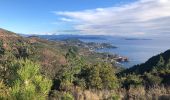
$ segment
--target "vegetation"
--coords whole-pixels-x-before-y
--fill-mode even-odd
[[[15,71],[11,70],[9,70],[11,73],[8,77],[6,81],[5,79],[6,85],[2,82],[4,81],[2,78],[1,83],[2,91],[5,91],[4,94],[1,94],[0,97],[4,99],[7,98],[5,99],[22,100],[39,99],[43,100],[44,99],[48,96],[48,93],[51,87],[51,81],[40,74],[39,67],[39,65],[29,60],[18,60],[10,63],[11,66],[7,66],[13,69],[15,69]],[[3,96],[6,95],[8,96]],[[9,87],[6,87],[7,86]]]
[[[67,66],[63,66],[63,68],[56,74],[56,78],[54,81],[54,87],[52,88],[59,90],[64,90],[68,91],[71,86],[78,86],[85,89],[85,88],[87,89],[91,88],[96,89],[112,89],[117,86],[117,80],[113,70],[112,66],[110,66],[105,63],[100,63],[93,65],[87,65],[81,57],[77,56],[76,57],[76,53],[75,49],[71,48],[66,55],[66,57],[69,61],[69,63]],[[57,83],[57,87],[56,85]]]
[[[85,48],[80,48],[77,46],[71,46],[66,44],[62,41],[54,42],[40,39],[36,37],[23,38],[9,31],[1,30],[0,33],[2,36],[0,39],[0,100],[42,100],[46,99],[53,100],[94,100],[104,99],[107,100],[131,99],[138,100],[155,99],[155,97],[160,98],[168,98],[163,94],[170,94],[170,84],[170,50],[167,51],[151,58],[146,62],[140,65],[137,65],[128,69],[123,70],[115,65],[113,60],[106,60],[107,54],[102,54],[91,52]]]
[[[128,76],[133,74],[133,76],[134,76],[138,75],[137,76],[141,77],[142,81],[141,85],[142,84],[143,84],[147,86],[162,85],[160,84],[168,86],[170,85],[170,79],[169,81],[170,75],[170,50],[167,51],[151,58],[145,63],[141,64],[142,65],[137,65],[133,67],[123,71],[118,74],[121,76],[126,76],[124,75]]]

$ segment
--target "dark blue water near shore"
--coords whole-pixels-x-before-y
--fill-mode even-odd
[[[109,52],[115,54],[119,54],[119,55],[128,57],[130,61],[127,63],[123,63],[121,64],[125,67],[132,67],[134,65],[142,63],[146,61],[151,57],[167,50],[170,49],[170,40],[169,38],[165,38],[159,39],[161,38],[145,39],[132,39],[120,38],[108,37],[104,39],[96,39],[98,40],[92,39],[80,39],[86,42],[104,42],[111,43],[113,45],[119,47],[115,49],[102,49],[97,51],[102,52]]]

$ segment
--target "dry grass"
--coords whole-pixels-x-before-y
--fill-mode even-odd
[[[163,86],[155,86],[148,89],[145,89],[145,88],[141,86],[142,87],[132,87],[128,90],[123,89],[121,88],[122,89],[112,90],[82,90],[79,88],[78,87],[74,88],[72,92],[75,98],[75,100],[114,100],[112,99],[108,99],[114,95],[118,95],[119,97],[120,98],[116,100],[170,100],[170,87],[166,87],[166,88]]]
[[[132,87],[127,91],[125,90],[119,93],[123,95],[120,97],[124,97],[120,99],[125,100],[170,100],[170,87],[166,87],[166,88],[163,86],[154,86],[147,89],[145,89],[145,88],[141,86],[142,87],[135,87],[137,88]]]
[[[116,93],[113,89],[112,91],[106,90],[93,90],[95,89],[87,90],[82,90],[78,87],[77,87],[73,89],[72,94],[74,95],[75,99],[76,100],[103,100],[103,99],[107,100],[107,98],[109,98],[111,96],[113,96],[111,95]]]

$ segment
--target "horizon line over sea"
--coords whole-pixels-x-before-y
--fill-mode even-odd
[[[124,67],[128,68],[133,66],[139,64],[146,62],[148,59],[169,49],[170,49],[170,44],[169,46],[170,41],[169,37],[165,38],[144,38],[126,37],[112,36],[114,37],[109,36],[91,35],[92,36],[88,35],[40,35],[40,37],[45,39],[52,40],[61,40],[71,38],[79,39],[84,42],[89,42],[104,43],[108,43],[113,44],[111,45],[118,47],[116,48],[108,48],[97,50],[97,52],[108,52],[113,54],[117,54],[121,56],[124,56],[129,58],[129,62],[127,62],[121,63],[123,67]]]
[[[124,67],[128,68],[138,64],[144,63],[145,62],[150,58],[156,55],[166,51],[166,50],[170,49],[170,46],[168,44],[170,41],[168,38],[164,39],[157,38],[151,39],[135,39],[117,38],[111,38],[109,37],[103,40],[97,39],[98,40],[92,39],[79,39],[85,42],[103,42],[110,43],[115,46],[118,48],[116,48],[106,49],[108,48],[97,50],[99,52],[108,52],[113,54],[117,54],[121,56],[124,56],[129,58],[129,62],[125,62],[121,63],[123,67]]]

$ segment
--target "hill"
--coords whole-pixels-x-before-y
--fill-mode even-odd
[[[132,73],[139,74],[143,74],[147,72],[152,72],[156,70],[160,72],[161,74],[161,70],[163,73],[163,71],[168,73],[169,70],[170,72],[170,65],[169,67],[170,63],[170,50],[169,50],[165,51],[165,52],[152,57],[147,61],[145,63],[138,65],[136,65],[122,72],[122,73],[127,74],[134,74]]]
[[[170,79],[169,81],[170,77],[170,50],[169,50],[165,51],[165,52],[152,57],[147,61],[145,63],[138,65],[136,65],[119,73],[118,76],[123,77],[129,78],[133,78],[135,79],[136,77],[136,82],[137,80],[140,84],[144,84],[142,85],[149,87],[147,86],[163,85],[170,86]],[[126,82],[124,83],[126,86],[127,88],[127,84]],[[128,83],[129,85],[131,84],[129,83]]]
[[[111,89],[115,87],[117,83],[117,79],[114,72],[118,70],[116,66],[114,66],[114,62],[109,60],[102,60],[107,58],[106,54],[98,53],[93,52],[86,48],[82,47],[78,47],[70,44],[66,41],[52,41],[44,40],[34,36],[24,37],[20,36],[16,33],[1,29],[0,32],[1,37],[0,38],[0,87],[0,91],[4,91],[0,93],[0,99],[9,99],[13,98],[18,99],[23,99],[27,98],[31,99],[39,97],[39,96],[43,98],[50,92],[49,89],[51,90],[50,97],[54,97],[51,95],[59,95],[59,93],[61,97],[71,95],[70,92],[73,92],[73,88],[76,86],[82,89],[104,89],[106,88]],[[32,95],[36,92],[38,96]],[[41,94],[45,91],[45,95]],[[55,91],[60,91],[56,94]],[[62,94],[66,92],[68,94]],[[54,96],[58,99],[59,97]],[[104,58],[100,58],[100,56]]]
[[[40,39],[35,37],[25,38],[18,35],[12,32],[2,29],[0,31],[1,38],[0,36],[1,48],[1,53],[4,53],[1,59],[4,60],[3,57],[10,55],[14,56],[13,57],[13,59],[11,58],[12,60],[17,59],[22,59],[20,58],[27,59],[25,58],[30,59],[36,62],[37,60],[42,65],[43,73],[45,73],[51,77],[55,75],[54,71],[57,67],[57,70],[62,64],[66,64],[66,60],[64,56],[64,52],[62,49],[60,52],[59,47],[59,45],[63,43],[55,43],[45,40]]]
[[[46,100],[44,99],[53,100],[117,100],[121,99],[126,100],[130,99],[135,100],[142,99],[150,99],[166,97],[168,97],[163,95],[170,94],[169,90],[169,79],[170,67],[169,69],[170,50],[167,51],[149,59],[147,62],[122,71],[120,67],[115,65],[117,56],[112,54],[104,53],[98,53],[89,50],[88,46],[95,46],[100,44],[87,43],[85,44],[78,40],[70,40],[66,39],[65,41],[52,41],[41,39],[35,36],[23,37],[13,32],[8,31],[3,29],[0,29],[0,84],[0,99],[5,100],[35,100],[39,99]],[[139,94],[138,91],[143,91]],[[83,46],[79,44],[84,44]],[[165,87],[160,87],[163,85]],[[157,86],[156,88],[152,86]]]

